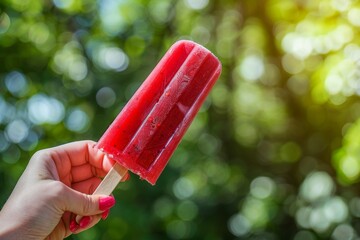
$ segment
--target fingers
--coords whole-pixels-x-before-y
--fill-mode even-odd
[[[102,219],[104,220],[103,215],[105,214],[97,214],[99,215],[88,216],[82,217],[82,218],[78,224],[75,219],[74,217],[70,222],[69,229],[73,234],[79,233],[88,229],[94,226],[95,225]],[[108,214],[109,210],[106,210],[107,214]]]
[[[113,196],[93,195],[87,195],[70,188],[67,188],[63,193],[64,211],[68,211],[73,213],[69,223],[68,228],[71,232],[76,233],[83,231],[93,226],[101,219],[107,217],[110,208],[115,205],[115,199]],[[84,190],[80,183],[75,187],[80,190]],[[82,216],[77,223],[76,218],[77,215]]]
[[[97,195],[88,195],[77,191],[71,188],[64,185],[59,185],[60,193],[58,201],[61,203],[62,209],[63,211],[67,211],[83,216],[87,216],[101,214],[105,210],[111,207],[115,204],[115,200],[113,196]],[[110,207],[103,208],[104,204]]]
[[[95,168],[89,164],[84,164],[84,165],[72,167],[71,172],[72,177],[72,181],[73,183],[78,182],[80,182],[91,178],[95,176],[101,178],[105,176],[107,172],[101,169]]]
[[[86,179],[92,178],[94,175],[93,171],[92,170],[92,166],[88,164],[83,164],[83,165],[72,167],[71,172],[72,178],[72,182],[78,182],[82,181]]]
[[[93,217],[94,216],[83,216],[77,215],[72,219],[69,227],[73,232],[77,230],[78,229],[85,229],[90,227],[97,223],[99,219],[97,219]],[[108,217],[110,209],[115,204],[115,200],[113,196],[107,196],[105,197],[100,197],[99,202],[99,209],[104,212],[101,212],[103,213],[97,215],[97,218],[100,218],[99,217],[104,220]]]
[[[72,167],[80,166],[85,164],[89,164],[96,169],[96,173],[103,175],[105,173],[109,171],[114,163],[114,160],[110,159],[106,154],[96,147],[96,142],[88,140],[82,141],[74,142],[62,145],[57,147],[51,148],[51,151],[55,152],[53,159],[56,165],[57,166],[61,166],[65,159],[70,162]],[[61,167],[58,167],[58,171],[62,169]]]
[[[114,160],[110,158],[101,150],[95,145],[88,145],[89,159],[88,159],[90,164],[97,167],[97,168],[102,169],[107,172],[111,169],[115,162]]]
[[[82,165],[88,162],[89,157],[88,154],[88,150],[94,146],[95,146],[96,142],[88,140],[85,140],[83,141],[72,142],[48,149],[52,152],[56,152],[59,157],[59,159],[55,159],[53,160],[60,161],[63,156],[63,158],[68,157],[71,162],[72,166],[77,166]]]
[[[101,220],[99,219],[106,219],[109,213],[111,206],[112,208],[115,204],[115,200],[113,196],[103,196],[87,195],[91,198],[97,198],[97,206],[96,206],[94,211],[97,212],[101,212],[97,214],[91,214],[92,211],[88,211],[87,210],[88,214],[79,214],[79,211],[73,211],[78,214],[80,215],[77,215],[73,214],[69,224],[69,230],[73,233],[78,233],[92,227],[93,226]],[[84,203],[85,205],[89,203]],[[87,201],[86,199],[85,202]],[[79,217],[82,216],[84,217]]]
[[[84,180],[77,182],[74,181],[75,177],[74,173],[73,175],[73,183],[71,184],[71,188],[77,191],[87,194],[92,194],[95,190],[100,184],[102,180],[101,178],[90,176],[85,180]],[[125,176],[122,178],[121,182],[124,182],[130,179],[130,174],[127,172]]]
[[[87,194],[92,194],[99,185],[101,183],[101,179],[100,179],[96,177],[94,177],[87,179],[87,180],[71,184],[73,185],[70,187],[77,191]]]

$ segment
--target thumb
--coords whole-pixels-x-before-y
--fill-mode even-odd
[[[115,205],[115,199],[113,196],[99,195],[90,195],[79,192],[73,189],[69,188],[67,192],[64,197],[65,210],[79,215],[86,216],[96,215],[101,213]]]

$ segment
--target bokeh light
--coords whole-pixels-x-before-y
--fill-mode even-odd
[[[74,3],[74,1],[72,0],[53,0],[53,2],[55,5],[57,7],[61,9],[69,9]]]
[[[180,199],[185,199],[191,197],[194,193],[194,186],[192,182],[188,179],[183,177],[184,178],[180,178],[174,183],[173,190],[175,196]]]
[[[13,94],[13,95],[17,97],[21,97],[25,95],[28,90],[28,83],[24,75],[19,72],[15,71],[10,73],[5,77],[5,84],[9,92]]]
[[[65,109],[63,104],[58,100],[52,97],[50,97],[44,94],[39,93],[35,95],[30,98],[27,105],[28,109],[29,120],[35,124],[43,124],[47,123],[52,124],[56,124],[63,120],[65,113]]]
[[[264,60],[260,57],[255,55],[249,56],[247,56],[243,61],[240,66],[240,73],[245,80],[252,81],[258,80],[264,73],[265,67],[263,61]]]
[[[0,132],[0,152],[4,152],[8,148],[10,144],[5,135],[3,132]]]
[[[8,139],[9,140],[14,143],[19,143],[23,141],[28,135],[29,131],[29,129],[26,123],[23,121],[19,119],[13,121],[8,124],[5,130],[6,135]]]
[[[70,109],[67,117],[65,123],[66,127],[70,130],[76,132],[83,132],[87,130],[90,124],[90,119],[87,113],[82,109],[78,107],[72,109]]]
[[[104,108],[108,108],[112,106],[115,103],[116,99],[116,95],[113,89],[109,87],[104,87],[100,89],[99,90],[96,95],[96,100],[99,105]]]
[[[310,174],[309,174],[302,184],[300,189],[300,193],[303,199],[304,199],[311,202],[319,199],[329,197],[334,191],[334,183],[330,176],[327,173],[323,172],[315,172]]]
[[[132,24],[137,19],[141,16],[142,12],[142,8],[137,2],[133,2],[129,0],[100,0],[99,3],[100,8],[99,11],[100,16],[102,25],[107,34],[113,36],[126,30],[127,26]]]
[[[10,19],[9,15],[4,12],[3,11],[0,15],[0,34],[2,34],[6,32],[9,28],[11,23],[11,19]]]
[[[346,224],[343,224],[336,227],[332,234],[332,239],[337,240],[348,239],[352,239],[356,238],[358,234],[355,231],[350,225]]]
[[[169,21],[168,11],[170,10],[171,6],[171,2],[164,0],[151,0],[149,6],[149,11],[151,15],[152,19],[153,19],[157,22],[162,24],[163,23],[167,23],[165,22]]]
[[[66,44],[63,49],[59,50],[54,57],[54,63],[53,67],[55,71],[75,81],[79,81],[84,79],[88,73],[88,69],[87,64],[84,57],[80,51],[80,47],[78,43],[73,41]]]
[[[249,222],[244,216],[240,214],[235,214],[237,215],[232,216],[229,221],[228,226],[229,229],[232,234],[237,237],[241,237],[245,235],[251,230],[251,226]]]
[[[347,16],[350,23],[355,26],[360,26],[360,19],[359,15],[360,13],[360,9],[358,8],[351,8],[353,9],[349,9],[351,10],[349,11]]]
[[[195,10],[200,10],[204,8],[208,5],[209,1],[207,0],[185,0],[186,5],[191,8]]]
[[[109,47],[109,48],[104,47],[99,50],[98,57],[98,61],[101,67],[105,69],[111,70],[122,71],[126,69],[128,65],[128,59],[126,55],[121,49],[113,47]]]
[[[185,201],[181,203],[180,203],[177,209],[177,213],[180,218],[184,221],[190,221],[197,217],[198,213],[198,208],[196,204],[194,202],[190,201]]]
[[[255,197],[261,199],[265,199],[271,196],[275,191],[275,184],[271,178],[265,177],[258,177],[251,182],[250,187],[250,193]]]
[[[356,141],[354,141],[357,137],[358,132],[357,132],[360,126],[360,122],[358,121],[353,124],[349,125],[345,134],[343,142],[343,148],[338,150],[334,156],[334,164],[338,170],[338,176],[340,180],[344,183],[350,183],[358,181],[360,174],[360,162],[357,156],[358,149],[360,149],[360,144]]]

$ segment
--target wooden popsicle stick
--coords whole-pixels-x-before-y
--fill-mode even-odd
[[[117,163],[116,162],[96,189],[93,194],[94,195],[110,195],[118,184],[125,176],[128,170],[121,165]]]
[[[118,184],[126,175],[128,171],[128,169],[124,168],[124,167],[117,163],[115,163],[100,184],[93,193],[92,195],[110,195]],[[76,217],[76,222],[79,223],[82,218],[82,216],[78,215]]]

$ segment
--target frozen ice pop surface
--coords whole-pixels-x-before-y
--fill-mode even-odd
[[[208,50],[195,42],[182,40],[175,43],[167,52],[116,118],[98,142],[97,146],[118,163],[152,184],[156,182],[195,116],[222,71],[220,61]]]

